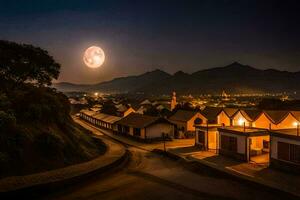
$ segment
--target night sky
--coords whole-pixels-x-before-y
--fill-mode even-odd
[[[121,76],[137,74],[158,68],[170,73],[180,70],[187,72],[192,72],[207,68],[223,66],[235,61],[254,66],[262,69],[269,68],[292,71],[300,71],[300,5],[295,1],[238,1],[228,0],[168,1],[142,0],[138,1],[64,0],[4,0],[0,0],[0,39],[9,40],[37,45],[48,50],[62,66],[59,81],[65,81],[77,83],[95,83]],[[99,45],[106,54],[106,60],[103,66],[97,69],[86,68],[82,60],[84,50],[91,45]]]

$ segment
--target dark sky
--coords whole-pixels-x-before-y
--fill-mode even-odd
[[[179,70],[190,72],[213,67],[223,66],[235,61],[254,66],[262,69],[269,68],[292,71],[300,71],[300,6],[298,1],[254,1],[242,0],[238,1],[228,0],[169,1],[165,0],[113,1],[89,0],[0,0],[0,38],[14,41],[34,44],[46,49],[62,64],[61,74],[59,80],[80,83],[93,83],[108,80],[114,77],[141,73],[158,68],[173,73]],[[103,48],[107,58],[103,66],[97,69],[89,69],[83,63],[82,58],[84,50],[91,45],[97,45]]]

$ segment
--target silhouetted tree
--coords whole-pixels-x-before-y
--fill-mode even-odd
[[[43,85],[51,85],[52,79],[57,79],[59,75],[60,66],[48,53],[48,52],[38,47],[26,44],[20,44],[13,42],[8,41],[0,40],[0,73],[1,79],[4,79],[4,81],[11,81],[17,84],[28,82],[34,83],[40,86]]]
[[[110,99],[109,101],[107,101],[102,104],[102,108],[101,112],[112,115],[116,115],[117,111],[117,109],[114,104]]]

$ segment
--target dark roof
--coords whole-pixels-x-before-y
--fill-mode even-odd
[[[178,110],[175,114],[170,117],[169,120],[174,121],[181,121],[186,122],[188,121],[197,114],[197,111],[190,111],[182,110]]]
[[[271,110],[273,111],[269,110],[266,110],[268,111],[263,111],[266,115],[273,123],[277,124],[281,122],[289,113],[289,111]]]
[[[255,110],[251,109],[253,110],[247,109],[243,110],[240,110],[241,114],[246,118],[246,120],[250,121],[254,121],[260,114],[262,111],[258,110]]]
[[[132,127],[139,128],[144,128],[155,123],[159,123],[160,122],[164,123],[168,123],[172,124],[169,121],[163,118],[151,116],[134,113],[132,113],[127,116],[116,122],[116,124],[118,124]]]
[[[291,114],[299,121],[300,121],[300,111],[290,111]]]
[[[228,117],[232,118],[239,110],[240,109],[232,108],[223,108],[223,110],[227,115]]]
[[[217,116],[222,110],[222,108],[218,107],[205,107],[205,109],[201,111],[201,114],[209,120],[211,121],[212,120],[216,120]]]

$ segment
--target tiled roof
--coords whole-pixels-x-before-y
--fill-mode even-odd
[[[258,110],[254,110],[246,109],[244,110],[240,110],[242,115],[246,118],[246,120],[250,121],[254,121],[260,114],[262,111]]]
[[[218,107],[206,107],[205,109],[201,111],[201,114],[209,120],[216,120],[217,116],[222,110],[222,108]]]
[[[232,117],[237,113],[239,109],[233,108],[223,108],[223,110],[227,115],[227,116],[231,118]]]
[[[92,116],[97,114],[97,112],[91,110],[86,109],[79,111],[85,114],[85,115]]]
[[[99,113],[93,116],[93,117],[99,120],[112,124],[117,121],[121,119],[121,117],[119,117],[115,116],[102,113]]]
[[[265,110],[267,111],[263,111],[266,115],[273,123],[277,124],[281,122],[289,113],[289,111],[274,110],[270,111],[272,110]]]
[[[198,113],[195,111],[194,111],[178,110],[175,114],[170,117],[169,120],[174,121],[181,121],[186,122],[188,121]]]
[[[132,113],[127,116],[116,122],[116,124],[117,124],[134,127],[137,128],[144,128],[154,123],[159,122],[170,123],[169,121],[163,118],[150,116],[146,115],[139,114],[135,113]]]
[[[300,121],[300,111],[290,111],[291,114],[299,121]]]

